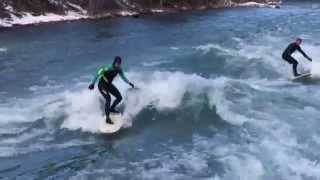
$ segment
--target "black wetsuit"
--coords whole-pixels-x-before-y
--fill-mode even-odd
[[[100,92],[104,97],[106,99],[105,110],[106,116],[108,119],[110,111],[114,111],[116,106],[121,102],[122,98],[121,94],[119,91],[112,83],[115,77],[119,74],[121,78],[122,79],[129,84],[131,84],[130,83],[127,78],[126,78],[122,69],[116,69],[111,65],[106,65],[106,66],[99,69],[94,78],[92,82],[93,84],[95,83],[97,79],[99,79],[98,88]],[[109,93],[113,95],[116,99],[110,107],[111,98],[109,94]]]
[[[288,63],[293,65],[293,72],[295,76],[299,75],[297,71],[297,69],[298,61],[291,56],[294,52],[298,50],[304,57],[310,60],[310,58],[308,57],[297,43],[291,43],[286,49],[283,53],[282,56],[283,59],[288,62]]]

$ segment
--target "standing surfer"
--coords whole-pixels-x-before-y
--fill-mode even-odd
[[[282,55],[282,58],[290,64],[294,65],[293,66],[293,72],[294,76],[298,76],[300,75],[297,71],[297,69],[298,61],[291,56],[297,49],[306,59],[307,59],[312,62],[312,59],[304,53],[300,46],[302,42],[302,40],[301,38],[297,38],[296,41],[288,45],[288,46],[285,50]]]
[[[128,84],[133,88],[134,88],[134,84],[129,81],[126,77],[121,67],[121,63],[122,61],[121,57],[117,56],[116,56],[113,62],[113,64],[105,65],[104,67],[100,68],[99,68],[92,81],[88,88],[92,91],[96,82],[99,78],[98,88],[100,92],[104,97],[106,101],[105,106],[106,119],[106,123],[113,124],[109,116],[110,112],[115,113],[120,113],[114,108],[121,102],[122,98],[122,97],[119,91],[112,83],[113,79],[119,74],[122,80],[126,82]],[[110,107],[111,98],[110,95],[111,94],[116,98]]]

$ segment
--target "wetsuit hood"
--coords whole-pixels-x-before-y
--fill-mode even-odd
[[[117,63],[121,64],[122,62],[122,60],[120,56],[116,56],[114,60],[112,66],[113,64],[114,69],[115,67],[116,62]]]

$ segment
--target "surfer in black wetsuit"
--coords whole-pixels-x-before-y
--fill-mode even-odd
[[[109,117],[109,112],[116,113],[120,113],[114,108],[121,102],[122,98],[122,97],[119,91],[112,83],[113,79],[119,74],[122,80],[129,84],[133,89],[135,85],[131,83],[126,77],[121,67],[121,63],[122,61],[121,57],[117,56],[114,60],[113,64],[106,65],[101,68],[99,68],[92,81],[88,88],[93,91],[96,81],[99,79],[98,87],[100,92],[104,97],[106,100],[105,108],[106,118],[106,122],[110,124],[113,124]],[[113,95],[116,98],[111,106],[110,108],[110,105],[111,98],[109,94],[109,93]]]
[[[298,76],[300,75],[297,71],[297,69],[298,61],[294,59],[291,55],[297,50],[307,59],[312,62],[312,59],[304,53],[300,46],[302,42],[302,40],[301,38],[297,38],[296,41],[288,45],[288,46],[284,52],[283,51],[282,57],[284,60],[288,62],[288,63],[293,65],[293,72],[294,76]]]

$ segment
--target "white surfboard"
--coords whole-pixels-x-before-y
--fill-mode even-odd
[[[120,130],[124,123],[124,121],[121,114],[110,114],[110,118],[113,123],[114,124],[107,124],[105,121],[105,116],[101,122],[100,126],[99,124],[99,129],[101,133],[107,133],[109,134],[114,133]]]
[[[298,76],[292,78],[291,80],[293,81],[297,81],[306,80],[310,79],[312,74],[310,73],[304,73],[306,74],[302,74]]]

